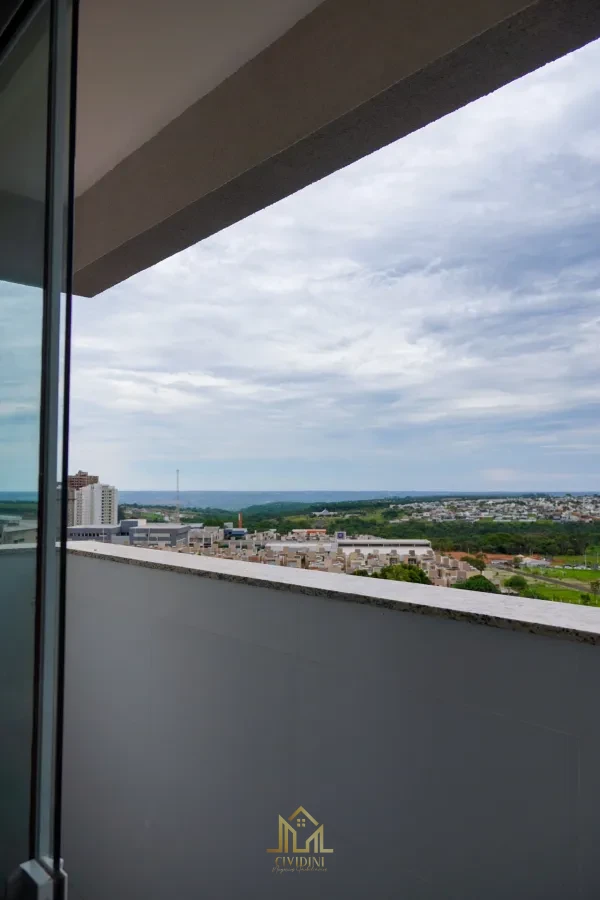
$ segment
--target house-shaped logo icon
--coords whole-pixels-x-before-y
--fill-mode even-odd
[[[324,824],[317,821],[304,807],[300,806],[286,819],[279,815],[278,820],[278,847],[267,849],[267,853],[276,853],[280,854],[291,853],[296,855],[307,854],[320,855],[326,853],[334,853],[333,849],[324,847]],[[313,825],[314,829],[310,830]]]

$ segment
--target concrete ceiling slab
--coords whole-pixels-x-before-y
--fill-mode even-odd
[[[326,0],[265,49],[189,107],[81,194],[76,203],[75,292],[91,296],[279,199],[589,41],[600,35],[600,4],[595,0],[496,0],[483,4],[477,0],[455,0],[449,16],[447,0]]]
[[[320,0],[143,0],[80,0],[78,72],[78,95],[76,193],[81,193],[157,133],[186,109],[263,50],[319,4]]]

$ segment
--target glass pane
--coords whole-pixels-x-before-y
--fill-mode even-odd
[[[49,17],[45,4],[0,59],[0,799],[0,886],[9,873],[29,857],[31,754],[33,721],[35,601],[38,507],[41,359],[42,338],[49,35]]]

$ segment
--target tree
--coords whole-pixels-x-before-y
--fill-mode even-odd
[[[431,582],[426,573],[418,565],[412,564],[401,563],[384,567],[380,570],[379,577],[384,579],[424,584],[430,585]]]
[[[527,588],[527,582],[525,578],[521,575],[514,575],[504,580],[504,585],[510,589],[515,591],[520,592]]]
[[[486,569],[487,564],[484,558],[480,556],[466,555],[460,559],[465,562],[482,572]]]
[[[462,582],[458,582],[453,585],[454,588],[475,591],[498,594],[501,591],[491,581],[482,575],[476,575],[478,576],[473,576]]]
[[[592,592],[592,593],[596,595],[600,593],[600,580],[595,580],[590,582],[590,588]]]
[[[517,556],[515,556],[512,561],[512,566],[515,568],[519,568],[521,563],[521,558]]]
[[[385,566],[380,571],[374,573],[369,577],[431,585],[431,582],[424,570],[417,565],[412,564],[400,563],[400,564]],[[353,574],[358,575],[367,575],[366,570],[358,570]]]

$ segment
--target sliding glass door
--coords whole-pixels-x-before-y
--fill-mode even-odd
[[[63,886],[60,870],[60,788],[64,544],[60,526],[62,469],[61,433],[66,424],[69,282],[71,147],[73,8],[70,0],[12,1],[0,19],[0,895],[18,896],[22,884],[29,880],[50,896],[59,896]]]

